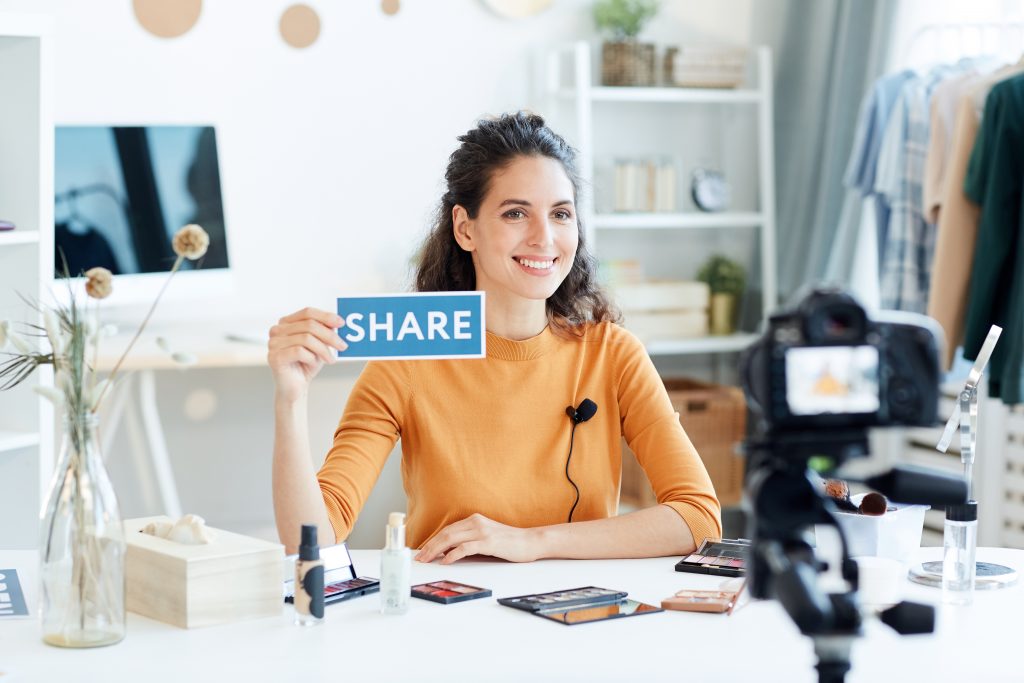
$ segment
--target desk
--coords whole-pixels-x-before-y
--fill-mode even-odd
[[[327,607],[325,623],[308,629],[292,626],[290,607],[280,616],[196,630],[184,630],[129,613],[127,638],[118,645],[92,650],[63,650],[42,644],[38,620],[0,621],[0,669],[10,674],[3,681],[58,681],[158,683],[225,679],[240,681],[591,681],[782,681],[793,683],[816,681],[811,641],[802,637],[776,601],[742,603],[732,616],[670,612],[568,627],[499,605],[493,598],[446,606],[414,599],[408,615],[381,616],[377,594]],[[855,643],[850,680],[870,683],[934,681],[966,682],[1022,680],[1020,616],[1024,601],[1024,585],[999,591],[977,592],[972,607],[940,607],[935,635],[901,637],[876,621],[866,623],[866,636]],[[655,559],[600,561],[543,561],[527,564],[467,560],[450,567],[413,563],[413,582],[452,579],[492,588],[495,598],[590,584],[627,590],[632,597],[654,604],[680,588],[713,588],[721,578],[674,572],[672,558]],[[28,551],[0,551],[0,567],[16,566],[22,575],[31,608],[36,604],[35,553]],[[979,559],[1024,567],[1024,550],[980,549]],[[937,590],[905,582],[905,599],[937,604],[942,596]],[[352,551],[359,574],[378,575],[378,551]],[[938,559],[941,549],[921,549],[921,559]]]
[[[109,399],[104,421],[102,453],[108,454],[122,419],[127,413],[133,455],[139,473],[147,470],[147,464],[151,466],[154,488],[159,492],[163,513],[175,519],[182,517],[183,510],[157,405],[157,390],[155,370],[184,369],[156,342],[161,330],[144,331],[121,366],[118,383]],[[252,332],[230,339],[214,326],[206,331],[187,327],[174,333],[164,332],[173,342],[177,350],[191,354],[195,362],[189,368],[266,367],[267,340]],[[103,352],[97,359],[97,369],[110,372],[131,341],[132,335],[127,334],[104,339]],[[134,406],[129,403],[134,391],[136,400]]]

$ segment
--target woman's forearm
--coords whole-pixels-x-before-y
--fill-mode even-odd
[[[681,555],[691,553],[695,548],[695,541],[687,524],[675,510],[665,505],[658,505],[622,515],[599,520],[561,524],[535,528],[539,553],[538,559],[549,558],[577,559],[636,558]]]
[[[275,398],[275,429],[272,480],[273,500],[278,534],[288,553],[296,553],[299,544],[302,524],[316,524],[318,528],[318,540],[322,546],[336,543],[335,533],[329,519],[310,456],[307,413],[308,399],[304,396],[294,402]]]

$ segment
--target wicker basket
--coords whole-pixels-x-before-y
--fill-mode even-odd
[[[602,44],[602,84],[606,86],[652,86],[656,83],[655,64],[655,45],[630,41],[606,42]]]
[[[695,380],[679,378],[664,380],[672,403],[680,417],[680,421],[707,468],[722,506],[738,505],[742,494],[744,460],[735,453],[736,444],[745,438],[746,422],[746,403],[742,392],[739,388],[700,382]],[[623,440],[621,504],[639,508],[655,505],[657,501],[646,474],[637,462],[636,458]]]

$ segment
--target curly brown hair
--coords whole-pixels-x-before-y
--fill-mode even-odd
[[[565,140],[550,129],[539,115],[521,111],[479,120],[477,126],[458,138],[461,144],[450,156],[446,174],[447,189],[440,202],[433,227],[419,250],[415,278],[415,291],[470,291],[476,288],[475,270],[471,254],[460,247],[454,238],[453,209],[457,204],[464,208],[471,220],[476,218],[495,172],[505,168],[518,157],[543,156],[559,161],[572,185],[574,203],[578,200],[581,182],[576,166],[576,153]],[[619,322],[622,317],[597,281],[597,261],[587,250],[583,225],[577,214],[579,241],[572,268],[563,282],[546,302],[547,319],[554,330],[579,336],[588,322]]]

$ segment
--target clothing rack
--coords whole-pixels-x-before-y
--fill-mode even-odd
[[[926,24],[913,33],[903,49],[898,66],[925,66],[940,62],[949,62],[967,56],[990,54],[995,57],[1013,61],[1019,58],[1024,50],[1024,21],[1008,22],[955,22]]]

